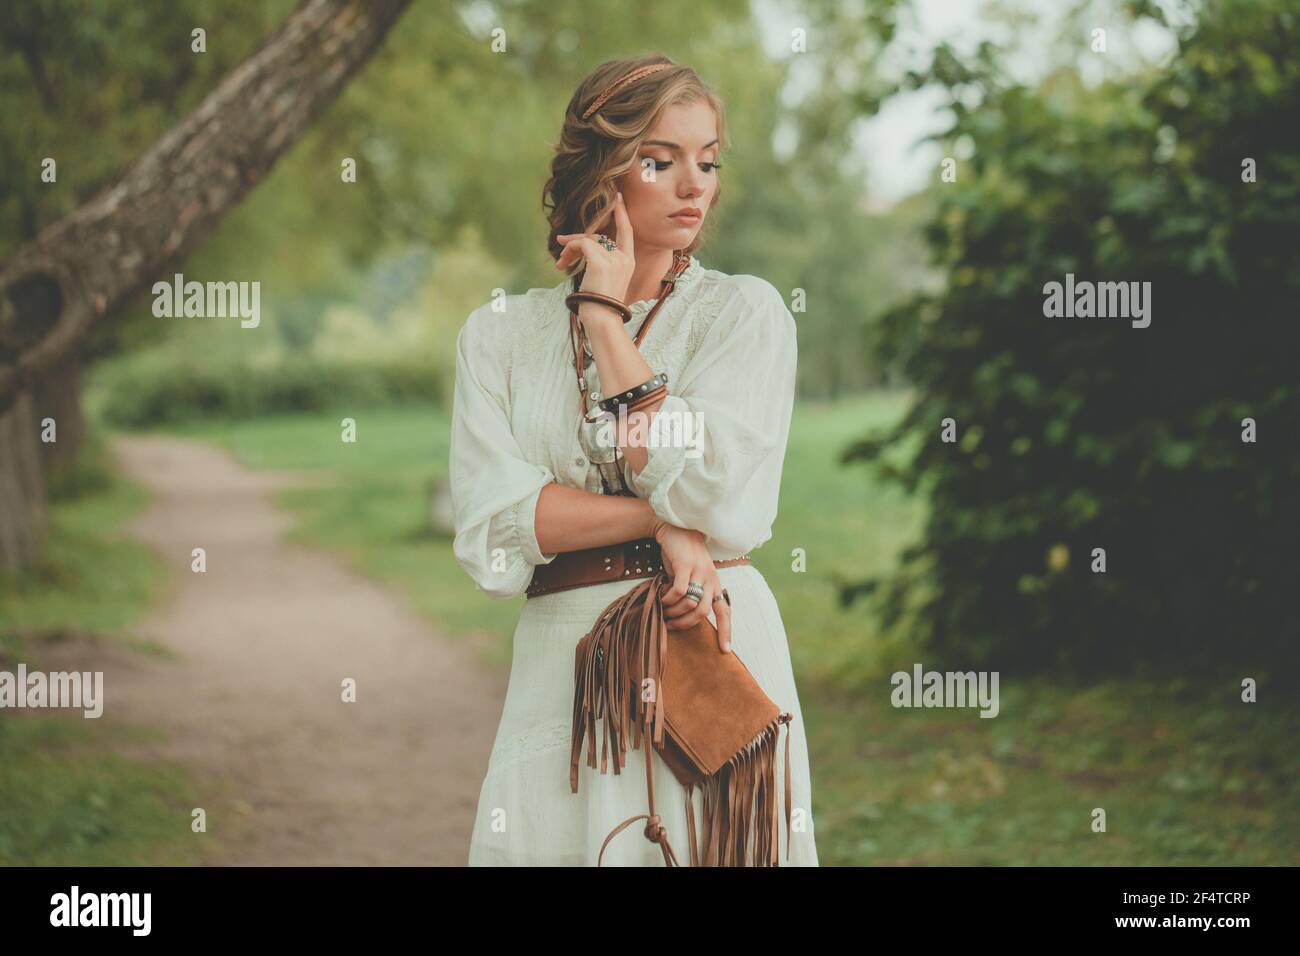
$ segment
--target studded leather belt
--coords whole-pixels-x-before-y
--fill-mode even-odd
[[[550,563],[535,566],[532,580],[526,592],[529,598],[573,588],[619,580],[632,580],[652,576],[663,568],[659,543],[653,538],[641,538],[618,544],[561,553]],[[752,563],[748,554],[734,559],[715,560],[714,565],[719,568]]]

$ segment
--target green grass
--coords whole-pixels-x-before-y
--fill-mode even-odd
[[[21,635],[26,632],[71,631],[130,639],[130,626],[142,612],[163,599],[169,586],[149,548],[120,536],[118,528],[144,507],[148,498],[143,490],[113,474],[99,439],[89,441],[82,466],[49,493],[49,536],[38,563],[20,574],[0,572],[0,650],[16,654],[24,649]]]
[[[195,842],[189,830],[190,788],[183,772],[169,762],[126,759],[112,754],[116,744],[149,729],[109,731],[100,721],[49,712],[0,715],[0,865],[102,865],[181,864],[193,862]],[[43,639],[72,633],[127,643],[138,651],[151,652],[156,648],[131,636],[131,625],[168,593],[161,568],[147,548],[122,538],[119,528],[147,503],[143,491],[112,474],[98,441],[90,441],[78,471],[50,490],[48,541],[38,564],[24,573],[0,575],[0,667],[12,672],[19,661],[39,670]]]
[[[0,866],[55,866],[194,865],[200,844],[190,832],[190,812],[194,804],[191,787],[183,771],[172,763],[125,759],[110,752],[117,738],[108,739],[96,721],[62,715],[27,715],[7,718],[0,732],[0,847]]]
[[[881,485],[862,465],[842,466],[837,461],[843,448],[866,433],[889,425],[905,411],[905,397],[892,394],[875,394],[828,404],[796,407],[788,444],[779,509],[770,540],[754,554],[754,561],[776,595],[789,637],[794,667],[801,678],[851,685],[868,679],[885,667],[891,648],[861,607],[840,608],[836,586],[889,573],[902,549],[920,533],[925,508],[896,487]],[[795,570],[795,548],[804,549],[805,570]]]
[[[985,720],[974,711],[893,709],[886,680],[872,693],[850,695],[828,686],[800,687],[810,732],[819,853],[824,864],[1063,865],[1197,866],[1296,865],[1300,762],[1294,744],[1300,725],[1294,713],[1236,702],[1236,689],[1115,681],[1073,693],[1041,680],[1000,688],[1000,714]],[[1092,832],[1094,807],[1105,810],[1106,832]],[[1220,694],[1214,706],[1206,706],[1206,690]]]
[[[826,864],[1298,864],[1296,718],[1266,706],[1237,703],[1236,689],[1116,680],[1080,691],[1041,680],[1002,686],[1000,716],[981,720],[974,711],[893,709],[888,674],[904,661],[924,660],[905,638],[880,634],[866,605],[838,607],[835,584],[889,573],[900,550],[919,533],[925,509],[893,487],[884,487],[862,467],[840,467],[836,461],[843,446],[903,412],[903,397],[875,395],[829,405],[797,407],[785,467],[780,513],[770,541],[753,556],[777,597],[790,639],[809,736],[820,857]],[[282,502],[298,514],[298,539],[342,552],[360,570],[401,589],[427,617],[451,635],[484,635],[493,661],[507,663],[510,637],[522,600],[494,602],[475,590],[451,553],[450,540],[427,531],[426,487],[447,466],[447,419],[432,411],[383,410],[357,414],[358,443],[339,441],[339,416],[308,416],[186,428],[185,434],[221,442],[252,468],[324,470],[334,484],[282,493]],[[1107,833],[1092,833],[1092,810],[1107,812]],[[792,550],[803,548],[807,571],[793,570]]]

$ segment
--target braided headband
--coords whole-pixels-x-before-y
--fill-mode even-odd
[[[672,63],[657,63],[638,68],[628,73],[605,89],[581,115],[584,120],[588,119],[590,115],[599,109],[611,95],[624,86],[646,75],[671,67]]]

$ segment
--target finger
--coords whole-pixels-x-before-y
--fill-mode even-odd
[[[680,580],[684,582],[682,588],[682,596],[670,607],[665,607],[665,618],[669,621],[670,625],[674,624],[680,626],[682,621],[696,609],[697,603],[685,592],[691,581],[699,580],[699,573],[697,568],[684,575]]]
[[[671,621],[682,617],[694,609],[695,605],[693,600],[688,595],[683,595],[680,599],[676,600],[672,605],[665,605],[664,614],[665,618]]]
[[[700,616],[696,613],[698,606],[691,598],[684,598],[679,612],[673,618],[666,618],[666,624],[670,630],[688,630],[697,624]]]
[[[687,589],[692,581],[700,581],[703,575],[700,568],[688,568],[685,573],[679,575],[674,585],[674,592],[681,584],[681,596],[673,602],[671,607],[665,606],[665,617],[672,618],[679,618],[693,611],[697,605],[686,593]]]
[[[690,568],[683,567],[676,570],[671,587],[664,592],[662,601],[666,617],[670,617],[670,609],[679,608],[685,594],[690,578]]]
[[[595,240],[583,235],[574,237],[567,242],[558,262],[562,263],[567,266],[573,262],[581,256],[586,256],[589,260],[593,254],[599,255],[596,250],[603,250]]]
[[[712,599],[716,591],[716,585],[712,582],[706,581],[704,587],[704,594],[700,601],[693,612],[694,621],[691,624],[692,627],[702,622],[708,621],[709,616],[712,606]]]
[[[688,629],[694,627],[707,617],[712,597],[712,587],[710,583],[704,582],[704,594],[698,603],[692,601],[692,607],[687,613],[676,619],[676,623],[680,629]]]
[[[563,247],[561,255],[568,252],[572,255],[578,253],[581,247],[574,247],[574,243],[582,238],[586,238],[585,234],[573,234],[565,236],[556,236],[557,240]]]
[[[580,258],[582,254],[579,247],[571,247],[572,242],[577,237],[572,236],[562,239],[557,238],[564,247],[556,261],[557,267],[566,268]]]
[[[724,653],[730,653],[732,630],[732,608],[721,596],[722,592],[718,590],[718,597],[713,604],[713,609],[717,624],[717,635],[720,650]]]
[[[634,239],[630,219],[627,213],[623,194],[619,190],[614,205],[614,217],[617,230],[616,239],[621,249],[629,255],[634,255]]]

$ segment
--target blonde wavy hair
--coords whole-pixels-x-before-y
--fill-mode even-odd
[[[723,102],[691,68],[678,64],[660,53],[612,60],[601,64],[580,83],[566,109],[560,138],[551,167],[551,175],[543,188],[542,203],[549,222],[548,246],[552,260],[557,260],[564,249],[555,236],[609,228],[619,178],[636,164],[639,147],[664,110],[671,105],[706,100],[716,113],[720,151],[729,146]],[[585,121],[581,115],[606,88],[633,69],[664,62],[671,66],[638,79],[615,92]],[[705,225],[683,251],[690,254],[702,245],[713,217],[706,216]],[[720,178],[709,209],[716,206],[723,190]],[[583,267],[580,261],[569,268],[570,276]]]

